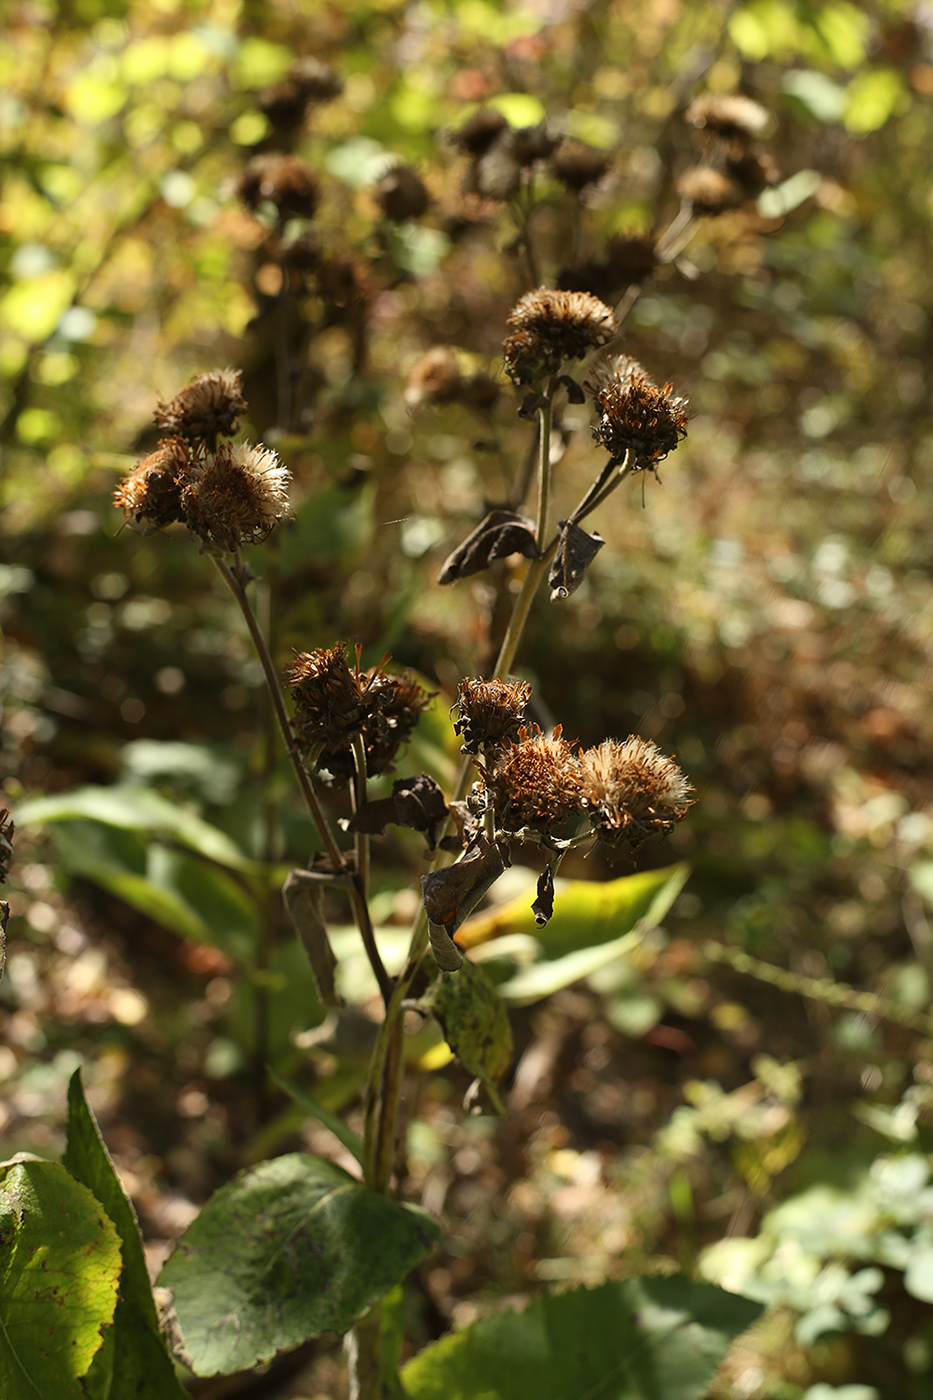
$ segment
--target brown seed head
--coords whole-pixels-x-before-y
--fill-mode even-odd
[[[464,125],[447,137],[450,143],[464,153],[477,157],[484,154],[508,127],[507,119],[498,111],[492,108],[481,108],[474,112]]]
[[[250,161],[234,187],[236,194],[247,207],[255,211],[263,203],[271,203],[277,211],[280,221],[293,217],[309,218],[313,216],[319,197],[318,183],[313,171],[299,156],[278,152],[255,155]]]
[[[498,822],[504,829],[514,831],[526,826],[545,832],[561,824],[580,809],[580,784],[577,757],[571,745],[561,737],[560,725],[551,737],[524,728],[520,730],[518,742],[498,748],[483,767],[486,790],[495,808]]]
[[[760,136],[769,121],[768,111],[752,99],[740,94],[718,94],[706,93],[696,98],[687,109],[686,119],[698,128],[709,130],[727,137],[747,140]]]
[[[626,356],[618,356],[594,365],[584,386],[594,397],[601,411],[601,421],[593,428],[593,437],[606,448],[614,459],[621,460],[629,451],[634,459],[634,470],[650,469],[669,454],[686,435],[687,400],[673,395],[671,385],[657,386],[636,360]]]
[[[378,183],[375,194],[376,200],[386,218],[394,222],[403,222],[421,217],[427,210],[430,202],[428,192],[417,172],[411,166],[399,165],[387,171]]]
[[[474,754],[513,742],[517,739],[526,717],[525,713],[532,691],[531,685],[524,681],[483,680],[466,678],[459,683],[456,705],[460,715],[454,724],[454,731],[464,739],[461,752]]]
[[[608,171],[612,163],[612,153],[602,150],[570,137],[564,137],[550,158],[551,169],[558,180],[568,188],[579,192],[602,179]]]
[[[561,138],[548,135],[545,123],[541,121],[538,125],[511,130],[506,138],[513,158],[524,168],[551,157]]]
[[[246,412],[247,405],[242,392],[242,375],[240,371],[228,368],[197,375],[169,402],[161,401],[154,415],[155,424],[165,432],[196,444],[204,444],[211,451],[215,450],[218,436],[231,436],[237,433],[239,416]]]
[[[668,832],[685,816],[692,802],[693,788],[679,768],[652,743],[631,735],[626,741],[608,740],[593,748],[581,752],[579,756],[579,778],[582,804],[594,830],[608,844],[617,845],[624,841],[633,849],[651,836]]]
[[[260,543],[267,538],[274,526],[288,511],[287,487],[291,474],[280,462],[274,451],[262,445],[222,444],[217,452],[195,463],[181,491],[181,505],[188,528],[201,539],[203,547],[212,551],[231,552],[243,545]]]
[[[691,203],[695,213],[715,216],[736,208],[744,202],[745,194],[740,185],[726,174],[709,166],[698,166],[686,171],[677,181],[677,189],[681,198]]]
[[[760,155],[752,151],[742,149],[737,142],[727,157],[725,167],[726,173],[741,189],[746,198],[755,199],[768,187],[778,183],[779,173],[774,161],[766,154]]]
[[[15,825],[7,808],[3,808],[0,812],[0,883],[4,883],[12,861],[13,849],[13,837],[15,830]]]
[[[264,90],[257,99],[257,105],[276,127],[291,131],[301,125],[308,107],[314,104],[323,104],[338,96],[343,90],[343,81],[335,72],[313,56],[306,56],[296,61],[282,81]]]
[[[410,674],[384,675],[379,667],[365,673],[369,682],[378,687],[379,709],[372,722],[364,727],[366,747],[367,771],[371,776],[391,770],[396,755],[403,744],[407,743],[422,714],[435,694],[425,691]]]
[[[184,518],[180,497],[181,489],[192,468],[193,462],[189,445],[182,438],[172,438],[161,443],[156,450],[136,464],[119,484],[114,493],[114,502],[123,511],[127,520],[133,519],[157,530]]]
[[[487,199],[506,201],[518,190],[522,175],[522,167],[510,148],[508,140],[504,138],[493,143],[489,149],[471,163],[464,180],[465,192],[475,194]]]
[[[455,401],[459,396],[463,382],[456,354],[449,346],[436,345],[432,347],[418,359],[408,372],[404,393],[405,402],[413,408],[425,403],[443,403]]]
[[[617,330],[617,323],[610,309],[596,297],[586,292],[552,290],[540,287],[522,297],[510,314],[507,323],[512,332],[502,344],[506,370],[516,384],[527,384],[556,371],[564,360],[584,357],[590,349],[604,345]]]

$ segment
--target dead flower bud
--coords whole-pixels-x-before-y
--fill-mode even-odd
[[[12,861],[13,851],[13,837],[15,830],[15,825],[10,816],[9,809],[3,808],[0,812],[0,883],[4,883]]]
[[[520,729],[518,742],[498,749],[482,767],[487,795],[495,808],[498,822],[505,830],[514,831],[527,826],[546,833],[580,810],[580,783],[577,757],[571,745],[561,737],[561,728],[557,725],[552,736],[547,736],[539,730]]]
[[[460,129],[448,134],[449,143],[462,152],[477,157],[483,155],[509,126],[506,118],[495,108],[478,108]]]
[[[613,459],[622,460],[629,451],[634,458],[634,470],[651,469],[671,452],[686,435],[687,400],[673,395],[671,385],[657,386],[635,359],[619,355],[594,366],[584,386],[594,396],[601,411],[601,420],[593,429],[593,437],[609,451]]]
[[[243,545],[260,543],[266,539],[279,519],[286,515],[289,505],[286,487],[292,474],[280,462],[275,452],[261,444],[222,444],[217,452],[196,463],[181,492],[181,505],[188,528],[201,539],[204,549],[232,552]]]
[[[376,201],[387,219],[399,223],[420,218],[427,210],[430,202],[427,189],[417,172],[411,166],[399,165],[387,171],[378,182],[375,193]]]
[[[122,509],[127,520],[133,519],[156,530],[185,518],[181,503],[181,489],[192,467],[192,457],[188,443],[177,437],[162,442],[157,449],[135,465],[119,484],[114,494],[114,503]]]
[[[633,849],[652,836],[666,833],[684,818],[693,800],[693,788],[678,766],[652,743],[637,736],[630,736],[626,741],[608,740],[579,754],[578,767],[582,805],[595,832],[608,845],[619,845],[624,841]]]
[[[686,171],[677,181],[677,190],[682,199],[689,202],[696,214],[715,216],[736,208],[744,202],[745,196],[743,189],[734,179],[711,166],[697,166]]]
[[[574,138],[564,137],[550,158],[550,166],[556,178],[569,189],[579,192],[601,180],[606,174],[612,163],[612,153],[592,146]]]
[[[746,198],[755,199],[768,187],[777,183],[779,179],[778,168],[767,154],[759,155],[752,151],[745,150],[737,144],[727,157],[725,169],[728,176],[740,186]]]
[[[564,360],[584,357],[590,349],[607,344],[618,328],[612,311],[596,297],[586,292],[550,290],[542,286],[522,297],[507,319],[511,334],[502,342],[506,371],[516,384],[531,384],[542,377],[556,372]]]
[[[696,127],[715,132],[726,137],[747,140],[760,136],[767,125],[769,117],[768,111],[752,99],[740,94],[721,94],[707,93],[699,96],[691,103],[686,112],[686,119]]]
[[[525,713],[532,691],[531,684],[521,680],[503,681],[498,679],[486,680],[465,678],[459,684],[456,704],[459,716],[454,725],[454,730],[464,741],[461,748],[461,753],[478,754],[480,749],[491,750],[503,744],[515,742],[526,717]]]
[[[228,368],[196,375],[170,402],[161,401],[154,414],[154,421],[158,427],[169,434],[197,444],[202,443],[211,451],[215,451],[218,436],[233,436],[238,430],[238,419],[247,409],[243,391],[241,371]]]
[[[319,199],[319,187],[314,173],[304,160],[297,156],[278,152],[271,152],[254,156],[236,183],[235,192],[240,200],[250,209],[256,211],[262,203],[270,203],[275,207],[281,222],[291,217],[312,218]]]

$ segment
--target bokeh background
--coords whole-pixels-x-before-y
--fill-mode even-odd
[[[509,310],[532,284],[513,206],[470,190],[469,162],[449,138],[480,105],[607,152],[609,172],[577,196],[538,167],[526,227],[544,280],[601,259],[611,237],[657,239],[678,215],[677,180],[704,152],[685,110],[698,92],[747,93],[771,114],[758,148],[775,168],[762,196],[699,222],[680,256],[637,285],[622,347],[691,402],[689,436],[654,477],[630,479],[592,519],[608,542],[571,600],[535,604],[518,667],[535,686],[538,719],[587,744],[637,731],[675,756],[698,788],[698,805],[668,841],[614,867],[596,855],[571,873],[601,878],[688,861],[690,882],[638,957],[516,1015],[517,1063],[509,1122],[461,1114],[466,1075],[416,1064],[406,1189],[457,1222],[445,1251],[417,1280],[423,1337],[547,1284],[680,1265],[769,1301],[769,1313],[732,1356],[716,1394],[777,1399],[933,1395],[931,907],[933,872],[931,496],[933,16],[912,2],[457,0],[331,4],[297,0],[13,0],[0,49],[0,578],[3,804],[131,783],[200,812],[258,856],[301,861],[310,840],[263,734],[257,664],[212,568],[185,533],[143,536],[111,504],[116,482],[156,441],[151,412],[197,372],[231,364],[244,370],[250,439],[274,445],[294,474],[294,514],[253,561],[277,656],[345,639],[418,671],[439,694],[418,749],[420,764],[448,772],[457,750],[446,716],[460,677],[488,667],[506,619],[517,561],[443,589],[434,581],[445,556],[520,477],[532,440],[498,356]],[[160,909],[125,876],[147,869],[145,826],[94,823],[84,809],[65,822],[19,824],[11,882],[10,951],[0,995],[0,1126],[10,1150],[60,1151],[67,1076],[80,1065],[157,1259],[205,1197],[238,1166],[297,1143],[330,1151],[334,1141],[259,1082],[269,1061],[351,1109],[365,1060],[316,1029],[324,1013],[295,985],[290,935],[268,912],[261,975],[242,976],[235,940],[253,927],[228,889],[192,891],[176,868],[165,877],[193,922]],[[316,209],[287,227],[241,198],[248,162],[270,149],[297,152],[316,172]],[[463,375],[490,375],[499,389],[473,404],[419,402],[410,369],[436,344],[454,347]],[[605,458],[591,443],[589,406],[564,407],[556,511],[573,505]],[[402,929],[412,914],[418,843],[387,843],[379,872],[379,918]],[[308,55],[339,76],[343,88],[296,120],[269,94]],[[400,161],[416,170],[430,198],[415,218],[387,218],[378,183]],[[294,1397],[331,1393],[324,1345],[274,1391]]]

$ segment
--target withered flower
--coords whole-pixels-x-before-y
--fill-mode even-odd
[[[459,397],[463,381],[455,351],[447,346],[437,345],[432,347],[421,356],[410,369],[406,378],[404,398],[409,407],[415,408],[424,403],[445,403],[454,401]]]
[[[221,444],[217,452],[195,463],[181,490],[181,505],[188,528],[201,539],[203,548],[231,552],[243,545],[260,543],[270,534],[275,525],[288,511],[287,487],[291,474],[280,462],[274,451],[262,445],[238,444]]]
[[[513,156],[521,166],[528,167],[539,161],[548,159],[560,143],[561,138],[549,136],[544,121],[534,126],[512,129],[505,138]]]
[[[528,826],[543,833],[551,830],[580,810],[580,783],[578,761],[573,748],[561,735],[561,728],[557,726],[550,737],[537,730],[520,729],[518,742],[498,748],[483,767],[486,791],[494,807],[499,825],[510,832]]]
[[[486,680],[465,678],[459,684],[456,704],[459,716],[454,725],[454,730],[464,741],[461,748],[462,753],[478,754],[481,749],[492,750],[498,746],[516,741],[526,718],[525,712],[532,692],[531,684],[521,680],[502,681],[498,679]]]
[[[686,171],[677,181],[677,190],[682,199],[691,203],[696,214],[715,216],[736,208],[744,202],[745,193],[735,179],[711,166],[700,165]]]
[[[578,192],[600,181],[606,174],[612,164],[612,153],[592,146],[574,138],[564,137],[550,158],[550,166],[557,179],[568,188]]]
[[[255,212],[263,202],[274,205],[281,222],[290,217],[312,218],[319,199],[319,187],[314,173],[304,160],[295,155],[277,152],[254,155],[234,187],[236,194],[247,207]]]
[[[564,360],[584,357],[590,349],[606,344],[617,331],[617,323],[611,310],[595,296],[585,292],[550,290],[542,286],[522,297],[508,317],[507,323],[511,331],[502,344],[506,370],[516,384],[528,384],[557,371]]]
[[[391,769],[399,749],[408,742],[422,714],[428,707],[435,693],[428,692],[408,673],[384,675],[379,667],[366,674],[377,680],[380,690],[380,708],[374,722],[364,727],[366,747],[367,771],[372,775],[383,773]]]
[[[658,265],[658,258],[653,243],[645,238],[616,235],[608,241],[605,258],[588,260],[561,269],[557,277],[558,287],[574,291],[587,291],[607,302],[615,301],[620,293],[633,284],[638,284],[650,277]]]
[[[631,735],[625,742],[610,739],[579,754],[578,767],[582,805],[595,832],[606,844],[619,845],[624,841],[633,849],[652,836],[666,833],[685,817],[694,797],[692,786],[673,760],[668,758],[651,742]]]
[[[509,126],[506,118],[495,108],[478,108],[461,128],[449,134],[448,139],[451,144],[464,153],[477,157],[485,154],[496,140]]]
[[[376,200],[386,218],[394,222],[403,222],[421,217],[428,209],[430,201],[427,189],[417,172],[411,166],[397,165],[386,172],[378,182],[375,193]]]
[[[15,825],[10,815],[9,809],[3,808],[0,812],[0,883],[4,883],[12,860],[13,846],[12,842],[15,829]]]
[[[778,168],[768,155],[761,155],[737,146],[727,157],[725,167],[727,175],[740,186],[746,198],[755,199],[768,187],[777,183],[779,177]]]
[[[508,135],[494,142],[489,149],[471,163],[464,180],[464,192],[475,194],[487,199],[506,201],[514,195],[520,186],[523,168],[511,147]]]
[[[218,436],[232,436],[237,432],[239,416],[246,412],[247,406],[242,390],[242,375],[240,371],[228,368],[196,375],[170,402],[161,401],[154,414],[155,424],[167,433],[194,443],[202,443],[211,451],[215,451]]]
[[[637,361],[627,356],[618,356],[594,365],[584,387],[593,394],[601,411],[601,420],[593,429],[593,437],[609,451],[613,459],[622,460],[629,451],[634,459],[634,470],[651,469],[671,452],[686,435],[686,399],[673,396],[671,384],[658,387]]]
[[[768,111],[752,99],[740,94],[719,94],[707,93],[699,96],[691,103],[686,112],[686,119],[698,128],[709,130],[729,138],[751,139],[760,135],[766,127],[769,116]]]
[[[329,67],[313,56],[305,56],[295,62],[284,79],[261,92],[257,100],[258,108],[264,112],[275,127],[286,132],[296,130],[302,123],[309,105],[327,103],[340,94],[344,85],[342,79]]]
[[[192,467],[192,456],[188,443],[177,437],[162,442],[156,450],[136,464],[117,486],[114,495],[114,502],[124,513],[127,520],[134,519],[138,523],[145,523],[153,529],[160,529],[174,522],[185,519],[180,497],[182,487]]]

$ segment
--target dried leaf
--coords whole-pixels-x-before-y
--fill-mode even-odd
[[[580,585],[587,569],[595,556],[606,541],[596,532],[588,533],[572,520],[559,522],[559,543],[549,571],[548,582],[551,592],[551,600],[565,599]]]
[[[565,387],[567,392],[568,402],[572,404],[581,404],[585,402],[585,394],[581,385],[569,375],[563,374],[558,377],[556,383]]]
[[[448,557],[438,577],[438,582],[443,585],[481,571],[494,561],[518,553],[527,558],[536,558],[538,553],[533,522],[508,509],[497,509],[489,512],[483,521]]]
[[[324,894],[328,881],[312,871],[293,868],[283,885],[283,900],[296,932],[307,954],[320,1000],[326,1006],[342,1006],[343,1000],[336,990],[334,979],[337,961],[330,944],[323,912]]]
[[[539,409],[548,402],[542,395],[532,391],[525,394],[517,411],[519,417],[525,419],[534,419]]]
[[[462,963],[462,956],[452,941],[452,935],[509,864],[507,851],[481,833],[476,835],[460,860],[453,865],[428,873],[421,877],[422,898],[429,922],[429,934],[436,961],[443,971],[455,971]]]
[[[532,909],[537,927],[542,927],[548,923],[553,914],[554,894],[554,888],[553,869],[549,864],[538,878],[536,898],[532,905]]]
[[[441,788],[429,775],[422,773],[413,777],[400,779],[394,783],[391,797],[364,802],[347,824],[347,830],[382,836],[387,825],[391,823],[424,833],[428,839],[429,848],[433,851],[437,843],[437,833],[447,819],[448,809]]]

